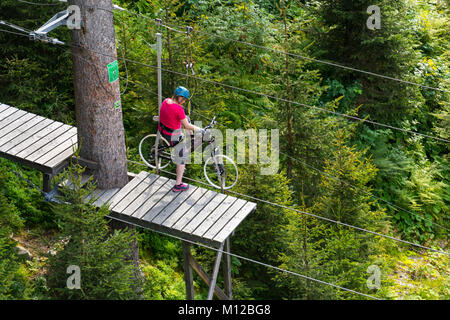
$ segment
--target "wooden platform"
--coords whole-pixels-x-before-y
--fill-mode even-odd
[[[216,284],[223,250],[229,253],[230,235],[245,218],[249,214],[256,209],[256,203],[250,202],[203,188],[191,185],[188,191],[176,193],[171,191],[176,181],[143,171],[131,179],[124,187],[107,190],[97,190],[89,197],[94,197],[96,206],[108,205],[110,210],[109,217],[127,222],[144,228],[182,238],[186,289],[186,299],[194,299],[194,291],[192,270],[196,271],[209,287],[208,299],[212,299],[214,293],[221,299],[232,299],[231,280],[231,256],[226,254],[224,260],[224,293]],[[68,165],[77,146],[77,128],[58,122],[0,103],[0,156],[36,169],[43,172],[43,191],[49,193],[51,177]],[[212,275],[210,278],[191,255],[189,241],[206,244],[218,249]],[[70,187],[70,182],[65,182],[65,187]]]
[[[188,191],[176,193],[172,192],[172,188],[175,184],[175,180],[159,176],[142,171],[125,186],[121,189],[97,190],[93,196],[97,199],[93,205],[100,206],[107,203],[111,211],[110,217],[133,223],[147,229],[163,232],[185,239],[198,242],[218,248],[231,234],[235,229],[256,207],[256,203],[251,202],[191,185]]]
[[[165,232],[188,240],[197,241],[211,246],[218,247],[223,243],[248,214],[256,208],[255,203],[222,194],[209,190],[191,185],[188,191],[177,193],[170,191],[176,182],[167,178],[147,173],[143,171],[133,178],[125,187],[108,190],[97,190],[95,196],[99,197],[95,204],[99,206],[108,202],[111,210],[111,218],[115,217],[141,226],[148,229]],[[77,128],[36,115],[4,104],[0,104],[0,156],[34,168],[44,173],[51,175],[58,173],[69,162],[77,145]]]
[[[66,164],[67,160],[71,158],[73,151],[77,146],[77,128],[63,123],[51,120],[4,104],[0,104],[0,156],[31,167],[48,174],[57,174]]]

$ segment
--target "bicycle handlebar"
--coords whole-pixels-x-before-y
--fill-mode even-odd
[[[204,130],[208,129],[213,128],[213,127],[216,123],[215,118],[216,120],[216,116],[214,116],[209,125],[204,128]]]

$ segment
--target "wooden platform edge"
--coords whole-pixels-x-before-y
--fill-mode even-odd
[[[110,211],[109,218],[114,219],[125,222],[147,229],[160,233],[174,236],[182,240],[186,240],[190,241],[194,243],[198,243],[218,249],[221,247],[222,243],[190,234],[174,229],[172,229],[163,225],[155,224],[148,221],[139,219],[122,214],[116,212]]]

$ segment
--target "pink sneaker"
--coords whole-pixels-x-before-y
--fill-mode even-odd
[[[174,192],[179,192],[188,190],[189,186],[185,184],[184,185],[183,183],[179,185],[175,185],[172,190]]]

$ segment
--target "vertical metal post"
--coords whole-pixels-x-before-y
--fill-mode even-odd
[[[161,71],[162,65],[161,61],[162,51],[162,34],[158,32],[157,34],[156,32],[157,44],[157,67],[158,73],[157,71],[158,77],[158,105],[160,109],[160,107],[162,103],[162,78]]]
[[[162,48],[162,35],[160,32],[156,33],[157,47],[157,70],[158,92],[158,122],[159,124],[160,110],[162,102],[162,78],[161,71],[162,62],[161,64]],[[159,130],[157,130],[157,134],[155,144],[155,159],[156,173],[159,174],[160,172],[159,166],[158,151],[159,146],[160,134]]]

